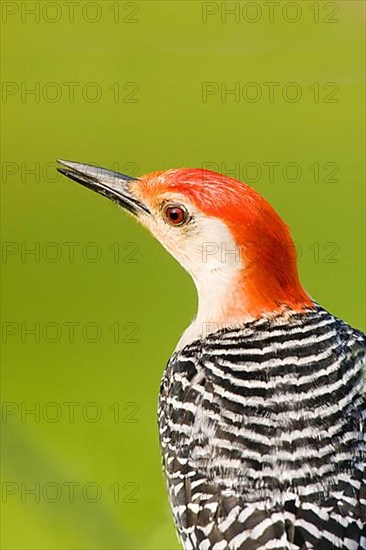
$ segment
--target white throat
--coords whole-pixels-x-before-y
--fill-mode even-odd
[[[237,288],[239,275],[243,268],[242,260],[239,249],[226,225],[218,219],[210,218],[207,222],[210,226],[206,232],[213,237],[209,242],[200,242],[199,247],[195,246],[194,249],[200,249],[200,255],[191,254],[189,258],[177,258],[191,275],[195,283],[198,296],[198,307],[197,316],[183,334],[175,350],[181,349],[191,342],[225,326],[224,317],[229,303],[235,301],[235,293]]]
[[[183,334],[177,346],[176,350],[180,349],[191,342],[225,326],[225,322],[230,304],[234,305],[238,300],[235,294],[238,288],[238,280],[244,266],[243,260],[240,249],[227,225],[220,218],[206,216],[190,203],[189,209],[194,215],[194,221],[185,228],[168,227],[166,223],[158,222],[156,218],[147,217],[144,221],[150,231],[168,251],[192,277],[196,286],[198,295],[198,307],[197,316]],[[168,199],[184,202],[179,195],[175,196],[170,195]]]

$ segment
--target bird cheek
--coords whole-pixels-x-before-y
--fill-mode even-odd
[[[151,233],[163,246],[167,248],[174,245],[174,239],[171,237],[168,226],[163,222],[153,217],[148,217],[143,221],[144,225]]]

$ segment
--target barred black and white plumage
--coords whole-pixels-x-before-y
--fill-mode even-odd
[[[265,318],[231,329],[219,330],[186,346],[172,356],[162,379],[159,407],[160,436],[170,497],[178,533],[185,549],[216,550],[236,549],[253,550],[307,549],[322,550],[341,549],[356,550],[366,548],[366,410],[363,373],[366,357],[366,337],[316,305],[303,313],[286,313],[271,319]]]

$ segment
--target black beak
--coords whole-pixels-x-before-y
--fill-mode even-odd
[[[86,164],[61,160],[56,161],[63,167],[56,168],[60,173],[88,188],[112,200],[130,212],[136,215],[140,213],[150,213],[148,208],[139,200],[133,194],[133,183],[139,180],[130,176],[121,174],[117,172]]]

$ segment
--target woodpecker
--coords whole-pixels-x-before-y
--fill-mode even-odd
[[[111,199],[139,220],[192,276],[198,291],[198,309],[196,317],[184,333],[167,365],[161,381],[158,410],[160,442],[170,501],[179,538],[184,550],[351,550],[366,549],[366,408],[364,375],[366,356],[366,336],[331,314],[311,299],[299,282],[294,244],[287,226],[266,200],[246,184],[220,174],[200,169],[174,169],[134,178],[94,166],[61,160],[60,173]]]

